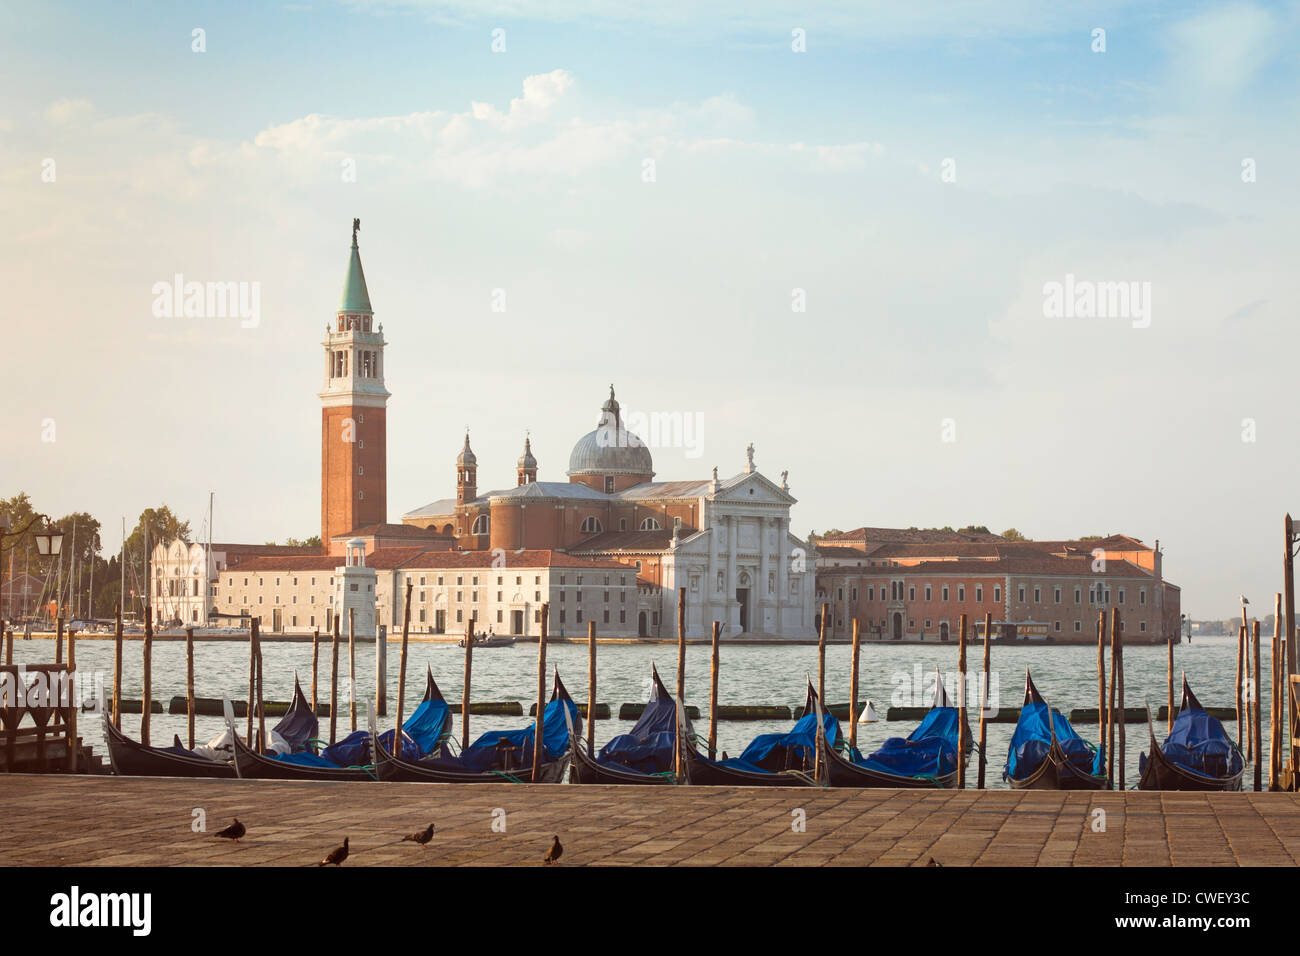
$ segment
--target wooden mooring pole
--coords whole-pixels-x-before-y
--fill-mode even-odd
[[[1125,680],[1124,647],[1122,622],[1119,610],[1116,606],[1113,610],[1112,628],[1116,643],[1119,661],[1118,674],[1118,699],[1119,717],[1118,734],[1119,790],[1127,789],[1125,782],[1127,753],[1126,744],[1125,695]]]
[[[966,782],[965,775],[966,762],[965,753],[968,744],[967,733],[966,681],[967,665],[966,642],[967,615],[963,612],[959,617],[959,631],[958,676],[959,682],[957,690],[958,718],[958,789],[965,789]]]
[[[1270,791],[1280,790],[1281,762],[1281,720],[1283,684],[1281,680],[1282,606],[1282,596],[1279,591],[1275,596],[1274,628],[1271,651],[1270,686],[1271,691],[1270,712]]]
[[[407,669],[410,610],[413,582],[408,579],[406,587],[401,646],[399,658],[399,680],[397,692],[397,709],[394,736],[394,755],[400,759],[402,751],[402,729],[404,716],[405,688]],[[314,675],[313,677],[313,694],[314,692]]]
[[[1287,771],[1287,789],[1295,790],[1297,777],[1295,762],[1295,740],[1291,738],[1290,730],[1296,723],[1296,702],[1290,691],[1290,675],[1296,672],[1298,651],[1295,615],[1294,560],[1294,532],[1292,516],[1288,513],[1285,517],[1284,526],[1285,536],[1284,565],[1285,629],[1282,647],[1283,654],[1282,671],[1285,678],[1281,682],[1282,698],[1281,705],[1288,715],[1284,726],[1282,739],[1289,742],[1284,745],[1287,755],[1284,766]]]
[[[986,719],[988,715],[990,701],[989,690],[991,651],[991,612],[986,612],[984,624],[984,636],[980,704],[979,745],[977,789],[985,789],[986,767]]]
[[[1253,624],[1252,644],[1253,648],[1253,678],[1251,690],[1252,730],[1252,740],[1256,742],[1254,770],[1254,788],[1256,792],[1262,791],[1262,747],[1258,745],[1261,731],[1261,719],[1259,689],[1261,677],[1260,660],[1260,623],[1257,618]]]
[[[312,643],[312,665],[311,688],[311,706],[313,715],[317,713],[318,703],[318,669],[319,647],[319,629],[314,629]]]
[[[1105,657],[1105,647],[1107,639],[1106,614],[1101,610],[1097,625],[1097,673],[1098,695],[1098,721],[1097,742],[1105,752],[1105,756],[1109,761],[1110,751],[1106,738],[1107,722]]]
[[[248,696],[246,718],[246,735],[245,742],[251,749],[254,745],[253,730],[255,710],[256,658],[256,632],[250,620],[250,625],[248,642],[249,660]]]
[[[542,766],[544,762],[544,747],[546,692],[546,656],[549,603],[543,603],[540,610],[541,625],[538,644],[537,685],[537,709],[534,730],[534,746],[532,758],[531,782],[540,782]],[[589,701],[588,708],[589,721],[594,715],[594,707]]]
[[[329,739],[331,744],[336,743],[336,737],[338,706],[338,685],[340,626],[338,614],[333,614],[332,619],[331,678]]]
[[[823,602],[821,608],[818,649],[818,679],[817,690],[818,696],[824,706],[826,705],[825,690],[825,658],[827,635],[828,603]]]
[[[684,702],[686,643],[686,587],[679,588],[677,613],[678,623],[678,642],[677,681],[676,694],[678,698]]]
[[[465,640],[465,651],[463,673],[462,704],[462,751],[469,748],[471,680],[472,672],[472,654],[475,619],[472,615],[466,627]]]
[[[152,623],[152,616],[147,604],[143,648],[143,682],[141,728],[141,743],[146,746],[150,746],[150,729],[152,705],[152,672],[151,665],[153,632]]]
[[[256,650],[257,668],[257,700],[258,722],[258,747],[263,751],[268,750],[268,740],[266,734],[263,655],[260,639],[260,626],[258,621],[254,618],[252,625]]]
[[[858,717],[860,646],[860,622],[856,616],[852,620],[852,639],[850,685],[849,728],[849,741],[850,751],[856,748]]]
[[[1239,625],[1236,655],[1235,705],[1237,745],[1239,750],[1243,750],[1243,726],[1245,722],[1243,715],[1243,657],[1247,631],[1246,625]]]
[[[594,756],[594,718],[597,690],[597,639],[596,624],[593,620],[588,622],[588,708],[586,734],[588,753]]]
[[[1118,686],[1119,651],[1118,646],[1119,636],[1117,631],[1112,627],[1110,635],[1111,649],[1110,672],[1108,692],[1109,701],[1106,716],[1106,728],[1108,775],[1108,788],[1114,790],[1117,778],[1115,772],[1115,746],[1116,740],[1115,709]]]
[[[63,641],[65,625],[64,609],[61,609],[57,617],[56,630],[55,664],[63,663]]]
[[[719,654],[720,632],[720,622],[716,620],[712,622],[711,641],[710,705],[710,727],[708,745],[708,752],[711,759],[716,759],[717,728],[718,688],[720,658]]]
[[[121,730],[121,712],[120,705],[122,689],[123,637],[123,625],[122,612],[120,604],[115,604],[115,636],[112,717],[113,723],[116,729]]]
[[[188,748],[193,750],[195,746],[195,709],[194,664],[194,628],[186,628],[186,703]]]
[[[1167,646],[1167,732],[1172,733],[1175,714],[1174,701],[1174,642],[1172,637],[1168,637],[1166,642]]]
[[[349,681],[349,702],[350,732],[355,732],[357,728],[356,660],[355,655],[355,608],[348,608],[348,623]]]

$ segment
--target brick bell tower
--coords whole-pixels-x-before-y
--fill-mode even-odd
[[[359,219],[354,219],[350,257],[342,294],[334,322],[326,327],[325,352],[325,388],[319,394],[322,404],[322,515],[321,536],[323,553],[331,553],[331,538],[370,524],[386,522],[386,404],[390,394],[384,386],[384,340],[381,323],[376,327],[357,245]]]

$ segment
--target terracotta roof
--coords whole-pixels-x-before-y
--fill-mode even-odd
[[[1006,540],[999,535],[990,533],[968,533],[930,529],[907,529],[863,527],[854,530],[834,535],[821,536],[818,540],[847,544],[857,541],[868,541],[880,543],[908,543],[1001,541]]]
[[[544,549],[526,549],[519,551],[504,551],[504,569],[550,567],[605,568],[627,570],[627,566],[614,561],[584,558],[563,551]],[[443,551],[426,551],[406,560],[398,566],[404,569],[423,568],[491,568],[503,552],[494,550],[453,552]]]
[[[379,548],[365,556],[366,566],[378,570],[460,568],[490,568],[501,552],[487,551],[470,551],[460,552],[428,549],[420,546]],[[626,565],[616,562],[589,559],[554,550],[531,549],[504,552],[505,568],[565,567],[626,569]],[[312,555],[297,557],[266,557],[250,559],[238,568],[239,572],[258,571],[268,572],[283,571],[333,570],[344,565],[343,556]]]
[[[672,539],[673,531],[671,527],[654,530],[616,531],[605,532],[594,536],[573,547],[571,551],[576,554],[618,551],[643,553],[648,552],[661,552],[667,550]],[[698,532],[696,528],[683,525],[679,530],[679,539],[683,539]]]
[[[330,540],[335,541],[345,540],[355,537],[386,537],[390,538],[435,539],[453,538],[453,535],[445,535],[441,532],[412,525],[387,523],[379,523],[365,526],[346,533],[336,535]]]
[[[1041,553],[1025,553],[988,560],[971,559],[942,561],[926,561],[913,565],[903,566],[881,565],[865,567],[833,567],[819,569],[818,574],[854,574],[887,576],[908,575],[925,575],[948,576],[961,575],[998,577],[1010,574],[1035,574],[1050,575],[1153,578],[1151,573],[1127,561],[1106,561],[1105,571],[1093,571],[1091,556],[1065,557]]]

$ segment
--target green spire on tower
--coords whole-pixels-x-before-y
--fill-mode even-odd
[[[354,313],[373,313],[359,254],[357,239],[357,233],[360,227],[360,220],[354,218],[350,259],[338,311]]]

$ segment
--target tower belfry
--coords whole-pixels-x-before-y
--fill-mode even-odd
[[[333,322],[327,325],[325,341],[325,387],[319,394],[322,404],[322,514],[321,537],[323,552],[330,552],[331,539],[361,527],[386,521],[386,404],[390,394],[384,386],[384,341],[382,324],[376,326],[358,248],[359,219],[354,219],[350,255],[340,301]]]

